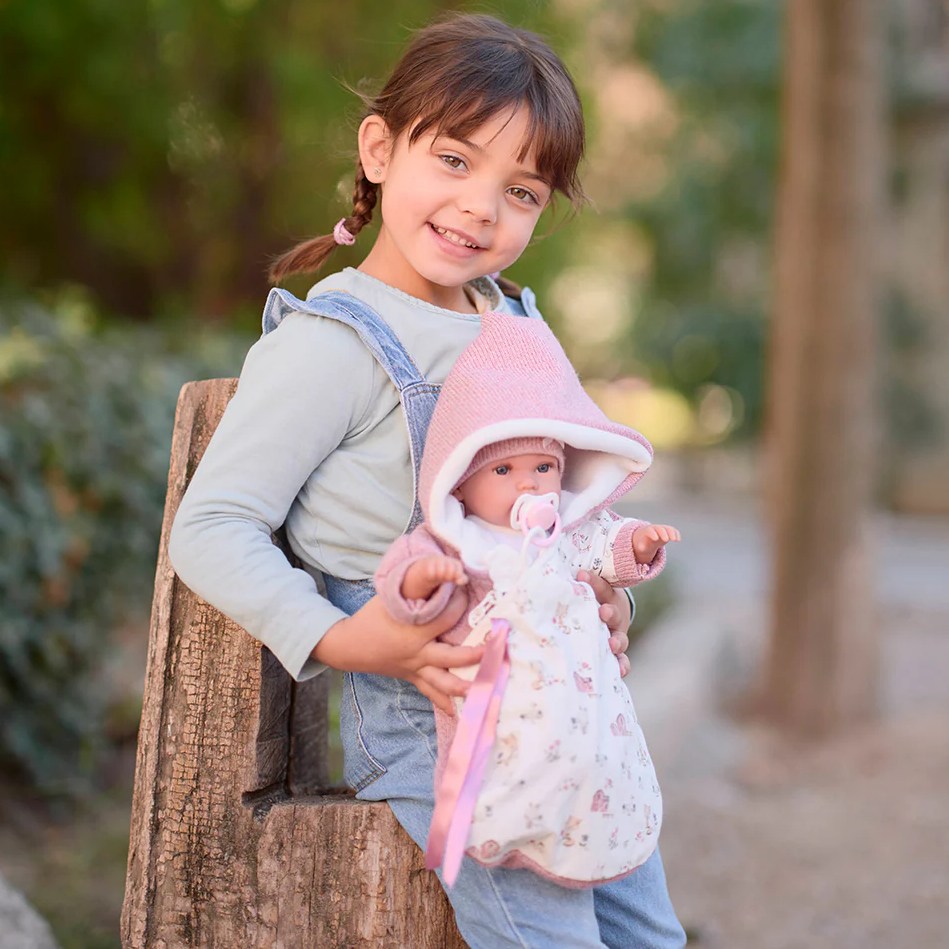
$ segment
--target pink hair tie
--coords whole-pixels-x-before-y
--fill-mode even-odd
[[[352,245],[355,241],[355,236],[345,227],[345,217],[339,220],[335,226],[333,232],[334,241],[339,245]]]

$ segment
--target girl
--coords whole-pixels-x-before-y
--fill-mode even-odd
[[[281,290],[272,290],[264,314],[265,336],[249,351],[237,390],[180,505],[169,550],[181,579],[269,647],[292,675],[302,680],[329,666],[346,671],[341,714],[346,778],[362,800],[386,800],[413,840],[423,847],[433,808],[434,704],[449,712],[468,684],[449,670],[478,663],[482,651],[434,640],[457,621],[465,605],[460,593],[435,622],[421,627],[396,623],[374,595],[370,578],[391,541],[420,521],[414,478],[438,388],[459,353],[478,335],[482,311],[503,310],[538,316],[529,290],[517,301],[506,298],[490,276],[517,261],[555,190],[578,202],[577,168],[583,149],[583,119],[575,89],[561,62],[539,38],[486,16],[456,16],[419,31],[359,126],[353,210],[328,236],[303,243],[278,260],[271,272],[275,282],[291,272],[316,270],[338,243],[351,243],[380,203],[381,230],[361,266],[325,277],[302,302]],[[488,869],[466,860],[450,896],[460,931],[471,946],[682,946],[685,938],[669,903],[659,853],[624,880],[588,891],[567,890],[521,870]],[[597,585],[605,620],[616,630],[629,618],[625,597],[614,599],[606,584]],[[303,569],[292,569],[270,538],[281,523]],[[617,652],[625,648],[624,634],[614,634],[610,643]],[[328,599],[319,596],[315,578],[324,575]]]

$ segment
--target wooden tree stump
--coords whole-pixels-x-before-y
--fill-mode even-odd
[[[424,869],[421,852],[399,826],[387,805],[358,802],[349,794],[326,792],[327,689],[322,677],[296,684],[263,646],[190,591],[174,574],[166,553],[171,523],[185,488],[236,386],[236,379],[186,384],[179,399],[155,586],[142,717],[138,745],[127,878],[121,928],[124,947],[245,947],[404,947],[442,949],[464,946],[447,900],[434,874]]]

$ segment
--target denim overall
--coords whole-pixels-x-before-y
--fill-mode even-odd
[[[670,902],[658,849],[643,866],[621,881],[586,890],[562,888],[526,870],[490,869],[466,858],[449,896],[460,932],[470,946],[487,949],[503,946],[590,949],[602,946],[650,949],[679,949],[686,941]],[[387,801],[402,826],[422,849],[425,845],[434,804],[433,779],[437,748],[432,704],[413,686],[401,679],[361,673],[345,673],[340,712],[345,778],[360,800]],[[355,330],[386,372],[399,394],[409,434],[415,501],[407,532],[423,520],[416,489],[425,437],[440,387],[427,382],[386,322],[368,306],[349,294],[329,292],[302,302],[283,290],[272,290],[264,311],[263,330],[269,333],[291,310],[337,319]],[[328,599],[351,616],[375,594],[371,579],[352,581],[325,575]],[[507,299],[510,312],[541,319],[532,293],[525,288],[520,301]]]

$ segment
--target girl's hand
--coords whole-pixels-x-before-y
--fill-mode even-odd
[[[435,641],[436,637],[454,625],[467,608],[467,594],[456,588],[444,611],[429,624],[418,626],[399,623],[392,618],[379,597],[375,596],[351,617],[339,621],[328,630],[312,652],[313,659],[343,671],[371,673],[404,679],[412,684],[436,706],[449,714],[454,714],[453,696],[464,696],[471,684],[448,671],[453,668],[474,665],[482,659],[483,647],[463,647]]]
[[[629,599],[622,589],[614,589],[605,579],[589,571],[583,570],[578,572],[577,579],[590,585],[600,605],[599,615],[610,631],[609,641],[611,652],[617,656],[621,677],[625,677],[630,669],[630,662],[625,653],[629,646],[628,629],[631,619],[631,611]]]

